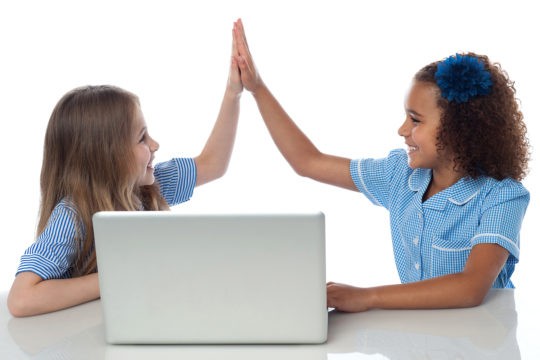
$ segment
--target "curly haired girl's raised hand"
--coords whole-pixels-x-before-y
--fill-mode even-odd
[[[252,93],[264,121],[278,149],[296,172],[301,175],[323,182],[353,190],[356,188],[349,174],[349,159],[339,157],[321,153],[310,140],[292,120],[269,90],[261,78],[253,61],[247,42],[242,22],[239,18],[234,24],[234,39],[238,53],[236,61],[240,70],[240,75],[243,86]]]

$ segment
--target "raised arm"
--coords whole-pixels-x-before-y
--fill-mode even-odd
[[[255,66],[249,50],[242,23],[239,19],[234,25],[234,36],[238,51],[237,62],[240,69],[241,80],[244,87],[252,93],[262,116],[272,138],[279,150],[292,167],[299,175],[309,177],[318,181],[353,190],[357,190],[351,178],[349,170],[350,159],[325,154],[319,151],[288,115],[263,82]]]
[[[8,308],[13,316],[20,317],[36,315],[56,311],[97,299],[100,295],[99,289],[98,274],[96,273],[76,278],[43,280],[40,276],[32,272],[21,272],[16,277],[10,291],[8,298]]]
[[[233,41],[230,69],[228,81],[216,122],[202,151],[194,160],[197,168],[197,177],[196,186],[204,184],[216,179],[224,175],[227,169],[233,149],[236,135],[240,107],[239,102],[243,88],[240,78],[239,70],[236,61],[237,50]]]
[[[359,312],[375,308],[390,309],[427,309],[472,307],[481,304],[507,259],[509,254],[507,250],[496,244],[478,244],[472,249],[463,271],[459,273],[446,275],[417,282],[368,288],[362,288],[336,283],[327,283],[327,298],[328,306],[347,312]]]

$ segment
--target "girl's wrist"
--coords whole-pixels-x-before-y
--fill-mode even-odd
[[[380,307],[379,295],[377,287],[372,287],[370,288],[365,288],[365,292],[364,297],[365,295],[366,300],[365,304],[367,308],[366,310],[374,309]]]
[[[232,100],[236,100],[240,99],[241,95],[243,91],[243,88],[237,89],[230,85],[229,84],[226,88],[225,93],[225,97],[228,99]]]
[[[262,80],[259,80],[259,81],[256,86],[252,89],[249,90],[254,97],[255,98],[256,98],[260,95],[265,92],[269,92],[265,84]]]

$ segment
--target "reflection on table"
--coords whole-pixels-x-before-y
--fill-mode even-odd
[[[109,345],[105,343],[103,321],[100,301],[96,301],[54,313],[26,318],[13,318],[8,314],[5,302],[7,294],[1,294],[0,359],[146,359],[152,357],[158,359],[208,359],[212,358],[229,359],[360,359],[364,358],[413,359],[520,359],[520,351],[516,335],[517,315],[513,290],[492,290],[482,306],[466,309],[434,310],[375,310],[362,313],[351,314],[332,311],[329,315],[329,331],[327,343],[320,345],[159,345]]]

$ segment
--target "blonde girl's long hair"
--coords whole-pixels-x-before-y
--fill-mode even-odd
[[[68,199],[75,208],[79,218],[75,221],[78,250],[77,256],[72,266],[72,276],[79,276],[97,271],[92,222],[92,215],[98,211],[113,210],[163,210],[169,208],[159,191],[159,186],[156,182],[151,186],[137,187],[135,183],[136,173],[133,149],[134,127],[134,116],[140,100],[133,94],[115,86],[88,86],[74,89],[63,96],[54,108],[47,127],[44,144],[43,160],[40,180],[41,198],[37,234],[42,233],[56,204],[63,199]]]

